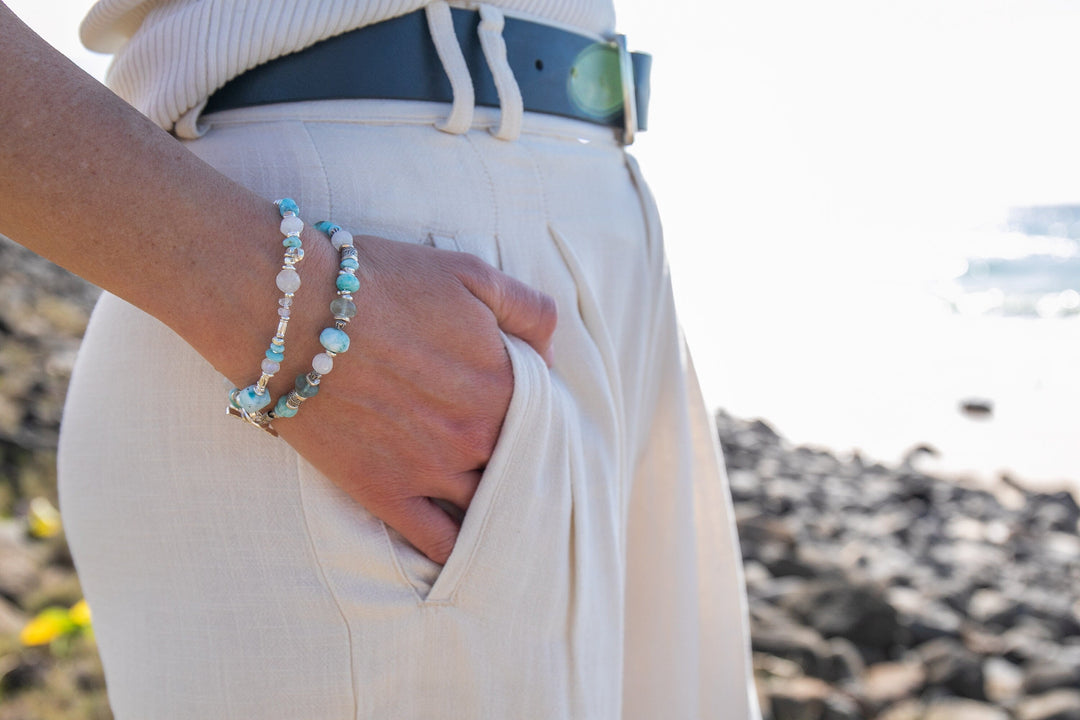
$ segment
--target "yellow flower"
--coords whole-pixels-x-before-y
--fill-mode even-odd
[[[47,644],[75,628],[67,609],[56,607],[51,607],[42,611],[23,628],[20,634],[20,640],[24,646],[35,646]]]
[[[85,599],[82,599],[71,607],[68,613],[69,618],[77,627],[86,627],[90,625],[91,621],[91,611]]]
[[[60,515],[56,508],[45,497],[35,497],[30,502],[28,518],[29,531],[32,535],[39,538],[48,538],[57,535],[61,530],[61,520]]]

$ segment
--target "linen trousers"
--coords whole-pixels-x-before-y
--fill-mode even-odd
[[[478,108],[466,133],[439,132],[447,106],[431,103],[346,99],[233,110],[208,116],[209,133],[187,146],[216,168],[267,198],[294,197],[309,223],[326,218],[359,233],[471,253],[555,297],[559,312],[552,369],[526,344],[507,336],[515,386],[503,428],[447,564],[438,566],[334,486],[283,442],[225,415],[227,381],[169,329],[134,307],[105,293],[93,313],[69,391],[60,446],[61,500],[65,525],[92,615],[117,720],[423,718],[757,718],[750,670],[745,599],[732,510],[711,424],[677,326],[657,212],[638,168],[606,127],[526,112],[516,140],[494,137],[499,111]]]

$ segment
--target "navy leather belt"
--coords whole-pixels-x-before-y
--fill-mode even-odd
[[[326,39],[301,51],[265,63],[229,81],[209,99],[205,112],[276,103],[331,99],[370,98],[453,102],[452,88],[430,36],[425,12],[421,10]],[[502,34],[506,43],[508,63],[520,88],[525,110],[573,118],[621,129],[624,142],[631,143],[634,131],[646,129],[651,57],[643,53],[627,53],[624,38],[606,42],[543,24],[507,16]],[[454,30],[471,74],[477,105],[499,107],[498,94],[478,37],[479,12],[452,8]]]

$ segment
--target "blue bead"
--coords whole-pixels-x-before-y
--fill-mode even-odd
[[[299,236],[286,236],[283,240],[282,244],[286,247],[302,247],[302,242]]]
[[[328,221],[321,221],[316,223],[314,227],[327,235],[333,235],[333,233],[341,229],[339,226]]]
[[[294,386],[296,394],[303,398],[310,398],[316,395],[319,391],[319,385],[311,383],[306,374],[302,373],[296,377]]]
[[[328,351],[339,354],[345,352],[349,349],[350,341],[348,335],[342,330],[335,328],[324,328],[320,334],[319,339],[323,347]]]
[[[280,352],[276,352],[272,349],[268,349],[265,354],[266,358],[279,363],[284,360],[284,354]]]
[[[337,276],[336,284],[337,290],[351,293],[359,290],[360,284],[359,279],[354,276],[346,274]]]
[[[291,407],[287,404],[288,394],[280,398],[276,404],[274,410],[274,415],[278,417],[294,417],[297,413],[299,409]]]
[[[359,263],[355,258],[349,257],[342,260],[339,265],[341,269],[351,269],[355,270],[359,268]]]
[[[299,213],[299,209],[297,203],[290,198],[283,198],[278,205],[279,212],[283,218],[288,211],[298,215]]]
[[[270,403],[271,399],[268,393],[259,394],[255,392],[256,389],[254,385],[239,391],[235,396],[235,404],[240,408],[250,413],[256,412],[263,409]]]

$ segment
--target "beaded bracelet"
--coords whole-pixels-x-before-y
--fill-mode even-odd
[[[334,325],[323,329],[318,338],[325,351],[312,357],[312,371],[297,375],[293,390],[279,399],[272,411],[267,415],[271,418],[296,416],[301,404],[318,393],[321,378],[331,372],[334,363],[333,358],[349,350],[350,340],[344,328],[358,312],[351,293],[358,291],[360,283],[355,273],[359,267],[358,254],[353,244],[353,235],[339,226],[323,220],[314,226],[329,236],[332,244],[340,253],[339,272],[336,280],[337,296],[329,305],[334,318]]]
[[[284,296],[278,300],[278,324],[276,332],[261,364],[261,374],[257,382],[243,389],[234,388],[229,393],[229,413],[263,429],[273,432],[269,425],[271,417],[262,411],[270,404],[271,399],[266,389],[270,380],[280,369],[280,364],[284,358],[284,341],[295,293],[301,285],[300,276],[294,267],[305,257],[300,236],[304,225],[298,214],[298,205],[290,198],[274,201],[281,216],[280,230],[285,237],[282,243],[285,248],[282,268],[276,277],[276,284]]]

